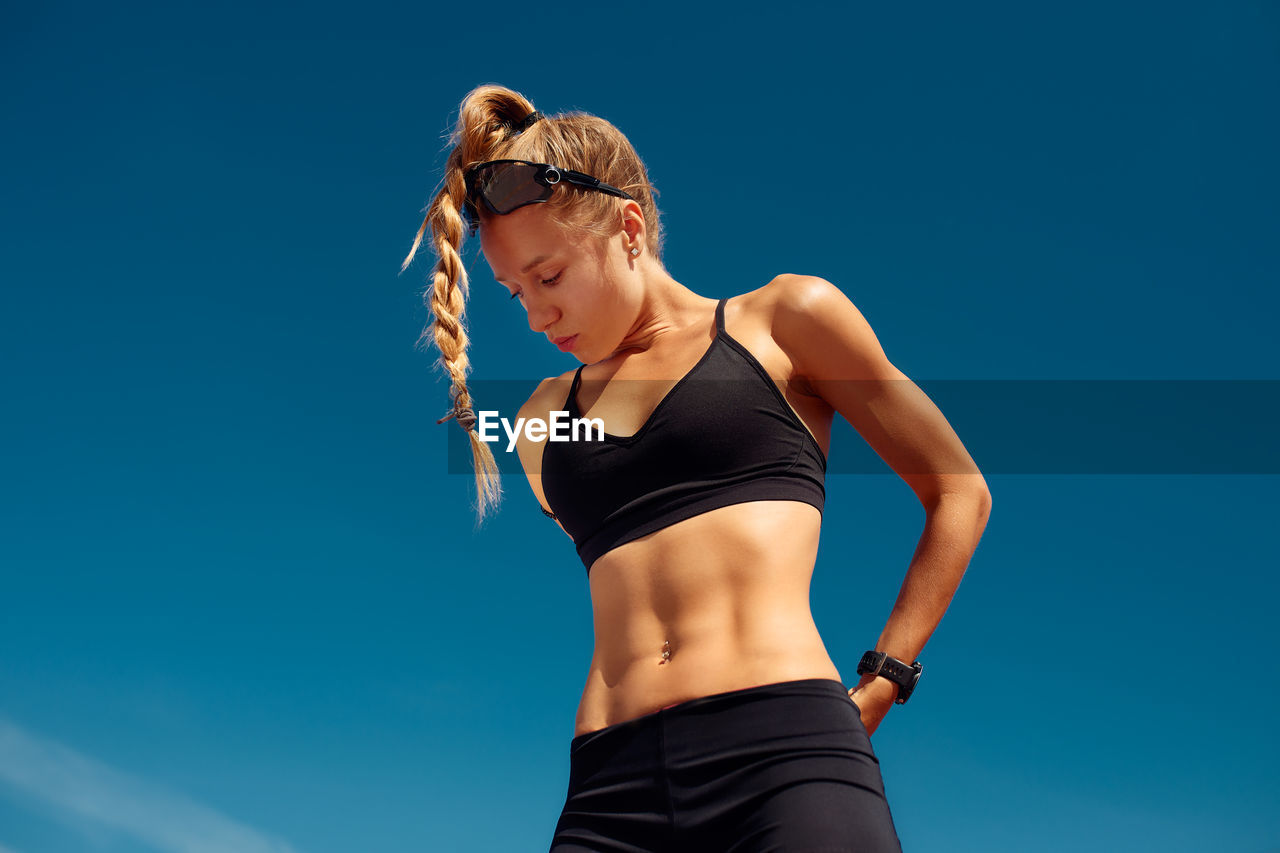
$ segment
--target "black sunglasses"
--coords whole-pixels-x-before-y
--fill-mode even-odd
[[[468,169],[465,177],[467,194],[464,210],[473,235],[479,224],[477,201],[482,201],[492,213],[504,215],[526,205],[545,202],[550,199],[554,186],[562,182],[627,199],[636,200],[630,194],[584,173],[547,164],[506,159],[483,162]]]

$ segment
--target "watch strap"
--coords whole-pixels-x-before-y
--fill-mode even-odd
[[[884,677],[898,685],[899,689],[895,704],[904,704],[909,698],[919,680],[923,667],[918,660],[909,664],[890,656],[886,653],[870,650],[865,652],[857,667],[858,675],[870,674]]]

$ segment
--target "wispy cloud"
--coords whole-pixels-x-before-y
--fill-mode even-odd
[[[51,740],[43,739],[0,717],[0,782],[8,783],[50,803],[59,810],[120,829],[161,850],[177,853],[296,853],[289,844],[236,821],[208,807],[112,767]],[[0,853],[16,853],[1,845]]]

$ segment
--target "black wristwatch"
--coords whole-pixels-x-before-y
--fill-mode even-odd
[[[866,651],[860,661],[856,670],[859,675],[869,674],[882,676],[899,685],[899,689],[895,704],[903,704],[908,700],[920,678],[923,667],[919,661],[909,664],[889,656],[884,652]]]

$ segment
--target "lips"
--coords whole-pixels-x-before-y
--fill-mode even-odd
[[[577,335],[574,335],[565,337],[553,339],[553,343],[562,351],[566,351],[570,350],[576,341]]]

